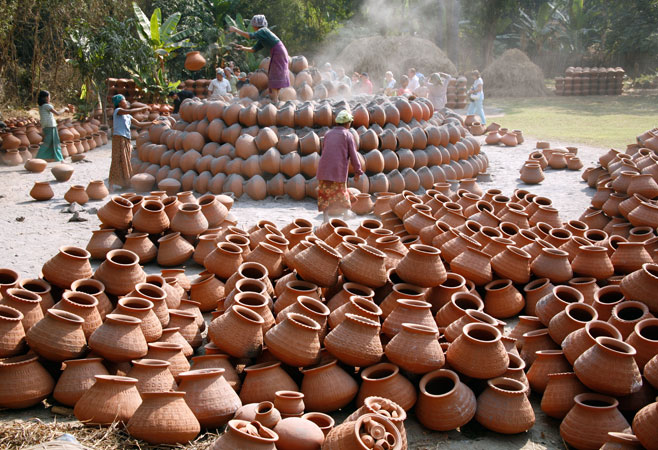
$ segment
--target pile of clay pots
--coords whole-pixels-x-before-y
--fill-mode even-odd
[[[161,123],[140,134],[137,140],[137,158],[132,162],[136,172],[150,177],[153,186],[173,192],[191,190],[201,193],[232,192],[237,199],[245,192],[252,200],[287,194],[296,200],[317,196],[317,170],[323,138],[339,111],[349,107],[354,117],[352,132],[359,153],[359,160],[366,175],[357,182],[350,176],[349,185],[365,193],[413,191],[430,188],[434,183],[473,177],[487,169],[488,162],[477,141],[463,125],[462,118],[451,111],[434,112],[431,102],[423,98],[409,101],[405,98],[375,97],[366,104],[358,102],[303,102],[289,101],[277,107],[266,102],[259,103],[246,98],[236,102],[186,100],[181,106],[179,119]]]
[[[112,96],[119,94],[123,95],[130,102],[141,99],[143,96],[143,91],[137,87],[135,82],[133,79],[123,78],[107,78],[106,81],[108,89],[107,103],[111,105],[112,103]]]
[[[507,147],[514,147],[523,143],[525,141],[521,130],[509,130],[506,128],[502,128],[497,123],[493,122],[481,134],[487,134],[485,140],[485,144],[490,145],[503,145]]]
[[[658,137],[654,134],[657,130],[650,130],[637,137],[637,143],[628,145],[625,152],[612,149],[600,157],[598,166],[586,168],[581,177],[592,187],[598,190],[591,200],[591,205],[582,215],[609,234],[613,231],[623,239],[631,239],[631,229],[647,229],[646,233],[642,233],[647,239],[653,236],[655,229],[658,225],[658,168],[658,154]]]
[[[623,90],[623,79],[625,72],[621,67],[614,68],[582,67],[568,67],[565,72],[565,77],[556,77],[556,95],[565,96],[598,95],[621,95]]]
[[[422,425],[436,431],[455,430],[474,420],[496,433],[513,434],[528,431],[536,421],[528,396],[531,390],[542,396],[541,409],[561,421],[560,434],[574,448],[593,449],[621,438],[653,449],[658,439],[656,391],[658,387],[658,301],[658,265],[653,262],[658,242],[653,229],[642,233],[652,239],[615,241],[588,219],[563,222],[550,200],[519,189],[509,198],[494,188],[484,193],[473,180],[463,180],[456,191],[440,182],[420,196],[409,191],[379,194],[373,208],[378,220],[366,219],[354,230],[338,218],[314,228],[308,220],[296,219],[282,228],[264,220],[247,230],[240,229],[230,215],[230,197],[206,195],[196,200],[189,192],[170,197],[159,191],[147,196],[115,197],[97,211],[104,228],[95,232],[86,249],[65,246],[42,267],[43,280],[21,280],[12,270],[1,270],[0,353],[0,408],[24,408],[53,395],[55,401],[73,407],[75,416],[85,423],[106,425],[119,420],[131,435],[156,445],[189,442],[203,430],[228,426],[212,448],[249,448],[247,441],[272,449],[407,448],[404,420],[411,409]],[[206,270],[190,281],[182,269],[164,269],[161,275],[146,275],[140,265],[152,260],[165,267],[186,264],[191,258]],[[348,408],[356,411],[337,426],[326,413]],[[505,334],[505,320],[520,315],[517,325]],[[212,312],[213,320],[207,325],[200,313]],[[94,272],[89,262],[93,258],[103,260]],[[205,356],[193,356],[203,345]]]
[[[448,83],[446,107],[452,109],[465,109],[468,103],[467,84],[467,78],[463,76],[450,79]]]
[[[552,148],[548,142],[539,141],[537,142],[535,151],[531,152],[527,159],[520,170],[520,179],[526,184],[540,184],[544,179],[544,171],[548,168],[559,170],[565,169],[572,170],[578,170],[582,169],[583,165],[581,161],[577,156],[577,147],[570,146],[565,148]]]

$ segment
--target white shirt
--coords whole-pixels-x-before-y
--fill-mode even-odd
[[[391,80],[387,82],[386,89],[394,89],[396,84],[396,81],[393,77]]]
[[[419,76],[415,75],[411,78],[410,78],[408,86],[408,89],[412,92],[420,86],[418,77]]]
[[[477,79],[473,82],[472,89],[475,90],[478,86],[482,86],[482,88],[479,93],[473,95],[477,95],[479,98],[484,99],[483,82],[482,78],[481,77]]]
[[[217,98],[222,95],[224,95],[230,92],[231,88],[230,82],[225,78],[220,81],[215,78],[210,84],[208,88],[209,93],[211,98]]]

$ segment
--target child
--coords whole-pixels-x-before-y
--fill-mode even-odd
[[[347,186],[348,164],[351,162],[355,172],[354,180],[358,181],[360,176],[363,172],[356,151],[355,143],[349,129],[353,120],[352,115],[343,109],[337,116],[335,121],[337,125],[325,134],[323,145],[317,171],[317,178],[319,182],[318,191],[318,210],[322,212],[324,223],[329,220],[329,214],[341,214],[346,216],[351,207]]]
[[[128,103],[123,95],[119,94],[112,97],[113,104],[115,108],[113,115],[112,156],[108,182],[110,191],[114,191],[114,186],[116,185],[126,188],[130,186],[130,180],[133,174],[131,163],[131,155],[132,151],[130,125],[133,124],[139,127],[149,126],[152,122],[139,122],[132,117],[130,113],[136,113],[142,111],[148,110],[148,106],[130,109]]]
[[[67,107],[58,112],[50,102],[50,93],[44,90],[39,92],[38,99],[40,118],[43,136],[43,141],[35,158],[43,159],[49,162],[60,161],[64,159],[62,154],[55,116],[70,111]]]

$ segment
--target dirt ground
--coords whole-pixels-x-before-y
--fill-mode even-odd
[[[38,174],[29,173],[21,167],[0,167],[0,267],[8,267],[18,271],[23,278],[38,277],[42,266],[62,245],[86,246],[93,230],[98,228],[99,222],[94,212],[104,201],[90,202],[83,206],[80,216],[88,220],[81,222],[68,222],[72,215],[63,211],[68,205],[62,197],[70,185],[79,184],[87,186],[88,181],[107,178],[111,152],[109,145],[90,151],[83,162],[72,163],[76,170],[69,182],[57,183],[50,172],[51,163],[45,172]],[[489,180],[480,182],[482,189],[499,188],[508,196],[516,188],[523,188],[552,199],[563,220],[578,218],[587,207],[593,192],[580,178],[581,171],[547,170],[545,182],[536,186],[524,186],[518,178],[518,171],[528,155],[534,149],[537,138],[527,136],[525,143],[515,148],[482,146],[490,161]],[[438,433],[427,431],[412,417],[405,422],[411,449],[546,449],[565,448],[558,432],[559,422],[544,416],[539,407],[540,398],[533,396],[532,400],[537,419],[535,425],[528,433],[512,436],[505,436],[486,431],[476,423],[471,423],[460,432]],[[267,199],[259,203],[245,198],[236,201],[232,211],[245,229],[261,219],[269,219],[281,227],[297,217],[303,217],[319,224],[321,220],[313,200],[298,202],[287,199]],[[0,422],[18,418],[27,420],[36,417],[45,422],[56,420],[50,411],[41,406],[22,411],[0,411]],[[33,201],[28,193],[35,181],[51,181],[55,196],[52,200],[44,202]],[[578,154],[586,167],[592,164],[606,149],[579,146]],[[203,268],[193,263],[186,268],[191,275],[200,272]],[[145,269],[148,273],[159,272],[157,265],[148,265]],[[348,221],[352,227],[359,223],[364,217],[354,217]],[[552,142],[553,146],[578,145],[572,142]],[[70,420],[62,416],[57,416],[56,421]],[[342,419],[340,412],[336,417]]]

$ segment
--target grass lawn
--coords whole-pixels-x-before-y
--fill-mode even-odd
[[[485,106],[502,109],[505,117],[492,117],[488,122],[494,121],[509,129],[521,129],[526,135],[549,141],[554,140],[569,143],[625,149],[626,145],[635,141],[635,137],[645,131],[658,126],[658,94],[653,92],[649,95],[598,96],[525,98],[515,99],[489,98],[485,99]]]

